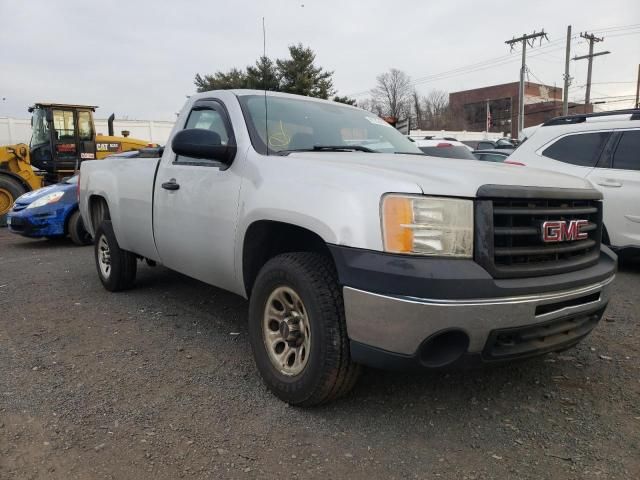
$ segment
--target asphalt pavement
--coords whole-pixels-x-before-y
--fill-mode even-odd
[[[76,247],[68,240],[28,240],[0,229],[0,479],[80,479],[271,478],[374,479],[434,478],[453,479],[640,479],[640,263],[629,262],[617,275],[612,301],[598,328],[577,348],[504,367],[475,370],[401,373],[367,370],[351,395],[332,404],[312,409],[292,408],[273,397],[263,385],[255,369],[247,337],[247,304],[246,300],[165,269],[140,264],[136,289],[112,295],[102,288],[95,271],[92,247]]]

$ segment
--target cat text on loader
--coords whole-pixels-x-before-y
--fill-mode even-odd
[[[114,153],[140,149],[148,146],[148,142],[124,136],[120,137],[114,136],[113,127],[114,114],[109,117],[108,135],[96,135],[93,114],[97,106],[45,103],[37,103],[28,109],[32,114],[32,135],[30,145],[22,144],[0,146],[0,225],[4,225],[5,215],[11,208],[16,198],[25,193],[51,183],[55,183],[77,171],[81,162],[87,159],[101,159]]]

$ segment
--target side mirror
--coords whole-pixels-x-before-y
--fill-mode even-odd
[[[235,156],[237,149],[236,145],[222,145],[220,136],[217,133],[210,130],[193,128],[195,129],[186,129],[179,132],[172,138],[172,149],[176,154],[194,158],[218,161],[225,164],[231,164]]]
[[[53,122],[53,114],[52,110],[48,109],[46,110],[45,111],[45,117],[48,123],[49,122]]]

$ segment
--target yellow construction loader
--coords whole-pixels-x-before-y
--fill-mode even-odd
[[[11,208],[16,198],[25,193],[51,183],[55,183],[77,171],[81,162],[88,159],[101,159],[111,154],[126,151],[137,150],[150,146],[147,141],[130,138],[126,135],[121,137],[114,136],[113,127],[114,114],[109,117],[108,126],[108,135],[96,135],[93,117],[96,106],[44,103],[37,103],[30,107],[32,132],[30,145],[22,144],[0,146],[0,225],[4,225],[5,215]]]

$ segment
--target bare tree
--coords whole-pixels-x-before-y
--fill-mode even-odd
[[[426,128],[435,130],[445,128],[449,122],[449,106],[448,95],[446,92],[439,90],[432,90],[427,96],[423,98],[423,106]]]
[[[410,77],[405,72],[392,68],[387,72],[382,74],[377,77],[377,86],[371,91],[374,102],[380,105],[383,114],[398,119],[402,118],[408,114],[410,110],[412,89]]]
[[[357,101],[357,105],[358,107],[376,114],[376,115],[381,116],[383,115],[383,110],[380,104],[376,102],[373,98],[365,98],[367,99]]]

